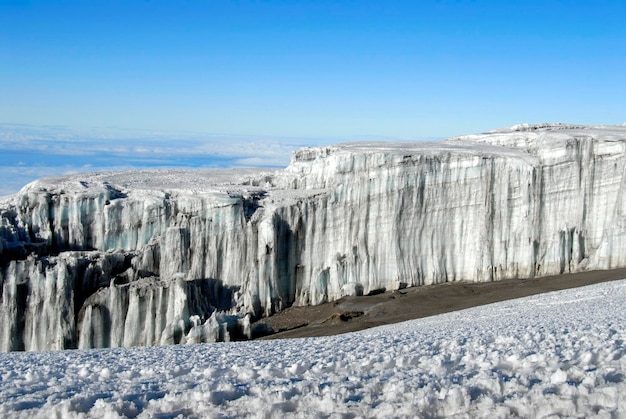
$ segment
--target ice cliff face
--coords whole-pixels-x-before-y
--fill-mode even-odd
[[[625,202],[626,127],[579,127],[563,125],[524,126],[434,143],[359,143],[299,150],[286,170],[274,173],[255,171],[148,171],[78,175],[36,181],[0,203],[1,350],[24,350],[143,345],[224,340],[251,336],[250,320],[296,304],[316,304],[350,294],[451,281],[488,281],[626,266],[626,211]]]

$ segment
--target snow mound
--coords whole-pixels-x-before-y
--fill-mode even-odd
[[[562,123],[541,123],[535,124],[524,123],[520,124],[516,124],[509,127],[490,131],[491,132],[525,132],[541,130],[548,130],[571,129],[585,129],[587,126]]]

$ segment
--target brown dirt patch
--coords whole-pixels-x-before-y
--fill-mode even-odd
[[[345,297],[337,301],[316,306],[292,307],[258,322],[270,325],[277,333],[261,339],[268,339],[326,336],[362,330],[367,328],[435,315],[501,301],[553,291],[579,287],[607,281],[626,278],[626,268],[606,271],[594,271],[560,275],[534,279],[516,279],[485,283],[458,282],[410,288],[373,295],[354,297]]]

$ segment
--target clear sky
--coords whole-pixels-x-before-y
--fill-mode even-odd
[[[0,1],[0,122],[81,127],[119,127],[248,135],[344,138],[363,136],[408,137],[441,137],[482,131],[521,122],[626,123],[626,1],[399,1]]]

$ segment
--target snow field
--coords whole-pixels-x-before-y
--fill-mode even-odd
[[[626,417],[626,391],[625,324],[626,280],[607,283],[514,300],[334,337],[118,349],[61,351],[0,354],[0,417],[177,417],[364,417]]]

